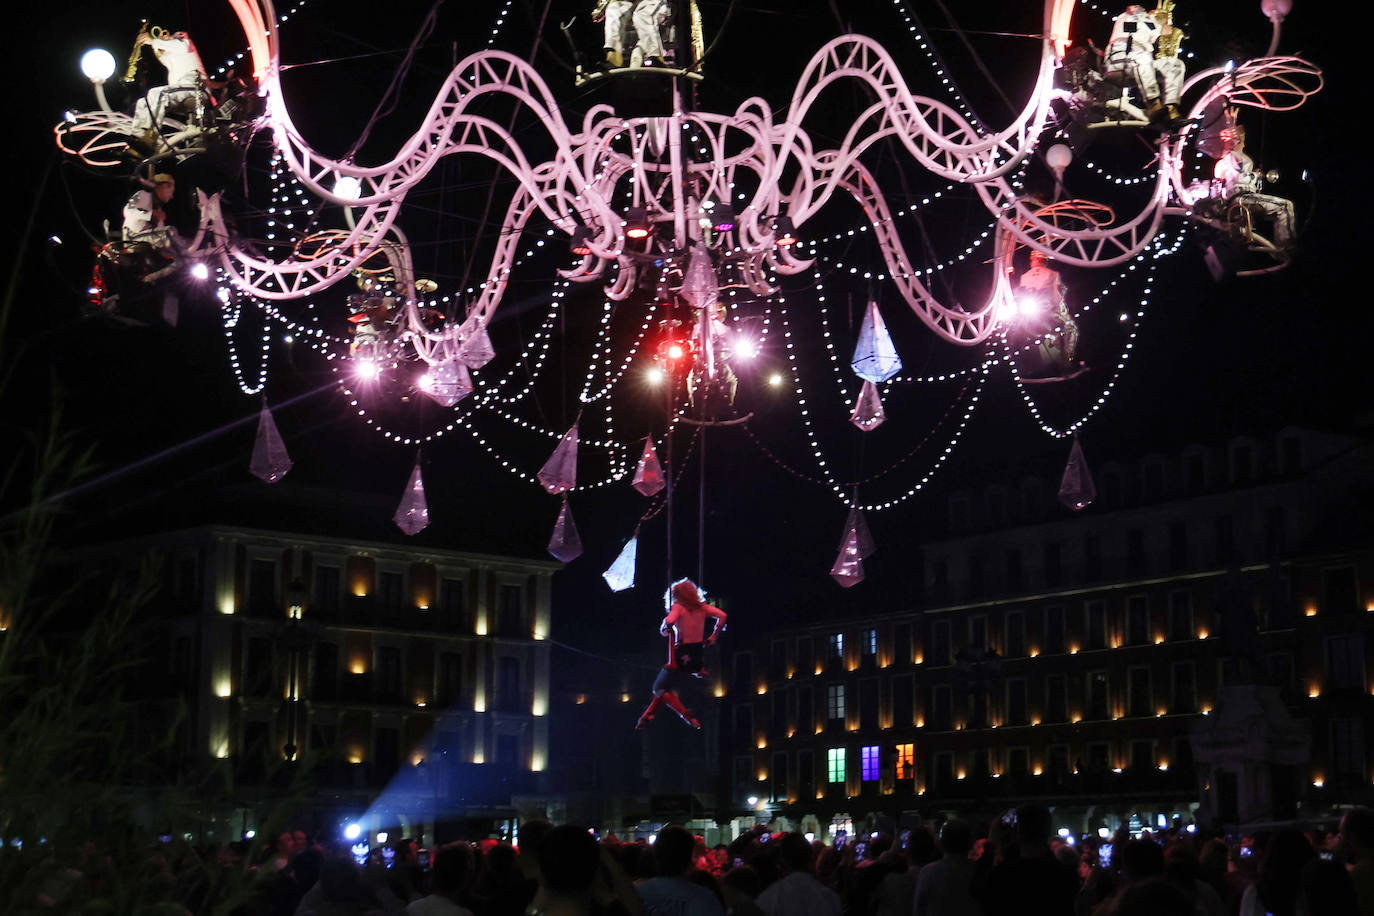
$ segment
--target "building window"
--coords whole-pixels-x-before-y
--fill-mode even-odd
[[[497,635],[508,637],[519,637],[527,635],[523,622],[524,618],[523,589],[518,585],[500,585],[498,593],[498,614]]]
[[[828,748],[827,753],[827,781],[832,784],[844,782],[846,777],[845,748]]]
[[[1155,742],[1151,739],[1136,739],[1131,741],[1130,750],[1130,767],[1137,772],[1155,769]]]
[[[899,623],[894,626],[893,633],[893,658],[897,665],[908,665],[912,659],[912,628],[910,623]]]
[[[733,676],[733,686],[736,692],[749,692],[753,686],[752,659],[754,653],[747,651],[742,651],[734,653]]]
[[[1169,593],[1169,634],[1171,640],[1186,640],[1191,639],[1195,636],[1191,592],[1184,590],[1176,590]]]
[[[1295,668],[1293,655],[1289,653],[1276,653],[1268,656],[1268,672],[1272,681],[1279,689],[1281,699],[1287,704],[1292,705],[1297,699]]]
[[[332,700],[336,698],[338,691],[339,665],[339,653],[337,644],[329,642],[321,642],[316,645],[313,678],[313,698],[319,700]]]
[[[1105,720],[1111,718],[1108,692],[1109,686],[1108,673],[1104,670],[1089,672],[1087,679],[1088,688],[1087,705],[1087,718],[1091,720]]]
[[[1285,512],[1283,506],[1270,506],[1266,512],[1266,549],[1269,556],[1274,557],[1281,555],[1286,548],[1286,529]]]
[[[1363,734],[1363,723],[1359,718],[1332,718],[1330,725],[1330,758],[1333,774],[1348,776],[1362,776],[1365,771],[1365,748]]]
[[[1006,566],[1006,587],[1009,592],[1020,592],[1024,587],[1024,582],[1021,549],[1016,547],[1008,547],[1005,552]]]
[[[1192,713],[1196,711],[1196,698],[1194,666],[1192,662],[1181,662],[1174,664],[1172,671],[1171,709],[1175,713]]]
[[[909,675],[895,677],[892,682],[892,702],[893,724],[900,728],[912,726],[914,719],[914,687],[913,678]]]
[[[1126,548],[1127,570],[1128,576],[1139,577],[1146,574],[1146,566],[1144,530],[1137,528],[1126,531]]]
[[[773,735],[780,736],[787,732],[788,724],[788,709],[789,691],[785,689],[770,691],[769,698],[771,706],[771,730]]]
[[[988,622],[986,616],[980,614],[969,618],[969,646],[976,649],[986,649],[988,645]]]
[[[1148,598],[1144,595],[1132,595],[1127,598],[1126,616],[1127,630],[1127,643],[1131,645],[1144,645],[1150,643],[1149,611]]]
[[[914,744],[910,743],[896,745],[896,764],[895,779],[900,780],[909,780],[915,778],[914,750]]]
[[[1028,749],[1024,747],[1014,747],[1007,750],[1007,771],[1013,777],[1024,777],[1029,775],[1029,756]]]
[[[827,719],[831,721],[845,720],[847,712],[846,707],[845,684],[832,684],[827,687]]]
[[[497,673],[498,677],[498,709],[504,712],[513,713],[528,712],[528,705],[524,700],[521,689],[520,665],[517,659],[510,657],[500,657],[498,661]]]
[[[1067,678],[1063,675],[1050,675],[1046,680],[1046,705],[1045,718],[1048,723],[1062,723],[1068,721],[1067,684]]]
[[[812,751],[807,748],[798,752],[798,789],[800,797],[804,799],[813,796],[815,792],[814,756]]]
[[[1348,566],[1323,570],[1323,587],[1321,609],[1324,614],[1349,614],[1359,610],[1357,603],[1357,586],[1354,566]]]
[[[797,720],[799,729],[807,733],[815,729],[815,720],[812,697],[812,688],[808,686],[801,686],[797,692]]]
[[[1046,542],[1043,547],[1043,561],[1045,585],[1051,588],[1059,587],[1063,582],[1062,550],[1059,542]]]
[[[1186,523],[1180,519],[1169,522],[1169,557],[1171,569],[1175,571],[1179,571],[1187,569],[1189,565],[1188,556],[1188,544]]]
[[[734,757],[733,776],[734,786],[741,796],[755,795],[755,781],[754,762],[752,757],[742,755]]]
[[[1024,678],[1014,678],[1007,681],[1007,725],[1014,726],[1026,725],[1029,721],[1027,695],[1027,685]]]
[[[381,702],[392,703],[401,703],[401,692],[402,678],[400,649],[395,647],[381,647],[378,652],[377,681],[377,688]]]
[[[1155,715],[1151,685],[1151,668],[1141,666],[1129,668],[1128,679],[1128,703],[1129,715],[1135,717],[1142,717]]]
[[[950,664],[951,655],[950,632],[950,625],[948,620],[938,620],[931,623],[930,650],[925,658],[926,663],[933,666],[946,666]]]
[[[877,678],[865,678],[859,682],[859,709],[860,727],[864,729],[875,729],[879,727],[879,714],[880,710],[879,697],[879,682]]]
[[[467,616],[465,583],[462,579],[444,578],[441,583],[439,599],[440,627],[444,632],[464,632],[470,627]]]
[[[1020,658],[1026,656],[1026,643],[1025,612],[1017,610],[1007,613],[1005,621],[1005,635],[1004,646],[1006,658]]]
[[[392,571],[382,571],[379,576],[378,587],[380,609],[386,612],[389,616],[393,615],[401,609],[403,593],[403,577],[401,573]]]
[[[838,660],[842,661],[844,657],[844,637],[843,633],[831,633],[828,638],[828,658],[833,661]]]
[[[771,793],[773,802],[788,802],[787,783],[788,759],[786,752],[777,752],[772,755],[772,766],[770,775],[772,788]]]
[[[878,636],[876,628],[868,628],[863,631],[862,636],[863,640],[862,645],[863,656],[867,659],[876,657],[878,646]]]
[[[317,566],[314,571],[314,606],[311,610],[318,614],[337,615],[340,605],[341,581],[341,568],[332,566]]]
[[[1107,616],[1105,602],[1100,600],[1093,600],[1085,602],[1085,648],[1089,650],[1107,649]]]
[[[276,562],[270,559],[251,559],[249,569],[249,582],[248,593],[250,613],[264,616],[272,614],[277,609],[276,602],[277,583]]]
[[[947,559],[942,558],[931,561],[931,596],[937,601],[944,601],[949,599],[949,567]]]
[[[861,750],[861,779],[866,782],[870,782],[879,780],[880,769],[879,746],[863,746]]]
[[[1094,534],[1089,534],[1084,536],[1084,577],[1089,581],[1094,581],[1100,578],[1103,570],[1100,537]]]
[[[1353,688],[1363,689],[1365,682],[1364,668],[1365,646],[1365,638],[1363,634],[1347,634],[1327,637],[1325,641],[1325,654],[1327,678],[1327,685],[1333,689]]]
[[[951,706],[951,688],[947,685],[937,685],[932,690],[931,729],[936,730],[949,730],[951,726],[952,711]]]
[[[782,678],[787,675],[786,658],[786,640],[777,639],[772,641],[770,656],[770,673],[773,677]]]
[[[246,660],[245,681],[246,685],[245,694],[252,697],[267,697],[273,695],[276,680],[272,656],[272,640],[266,637],[251,637],[248,641]]]
[[[814,660],[812,648],[813,645],[811,636],[802,636],[797,638],[797,667],[800,672],[804,673],[809,673],[813,670]]]
[[[752,744],[755,739],[753,727],[753,708],[751,704],[745,703],[735,707],[734,712],[735,744],[741,747]]]
[[[1086,746],[1087,766],[1092,770],[1099,773],[1103,773],[1113,768],[1111,760],[1111,747],[1110,742],[1102,741],[1089,741]]]
[[[946,790],[951,787],[954,778],[953,765],[953,752],[939,752],[933,755],[931,773],[937,790]]]
[[[1222,515],[1217,518],[1215,524],[1215,543],[1216,565],[1221,566],[1229,565],[1235,558],[1234,519],[1229,515]]]
[[[1065,614],[1063,606],[1057,605],[1046,607],[1044,613],[1044,650],[1046,654],[1055,655],[1064,653],[1066,649],[1065,642]]]
[[[462,691],[462,658],[459,653],[451,652],[442,652],[439,657],[438,687],[440,704],[444,706],[459,704],[463,696]]]

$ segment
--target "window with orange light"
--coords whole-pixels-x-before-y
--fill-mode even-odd
[[[896,762],[896,779],[901,780],[915,779],[914,756],[914,743],[896,744],[897,757]]]

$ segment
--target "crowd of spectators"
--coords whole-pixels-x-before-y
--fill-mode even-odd
[[[1282,828],[1237,838],[1179,829],[1100,837],[1058,836],[1047,808],[1029,803],[993,821],[986,829],[962,820],[947,820],[936,834],[924,826],[894,838],[875,832],[862,843],[824,844],[797,833],[770,833],[762,826],[714,850],[680,826],[666,826],[651,842],[599,838],[583,827],[534,821],[521,824],[518,847],[495,841],[446,844],[428,852],[407,838],[370,851],[359,865],[353,849],[322,847],[300,831],[283,833],[263,850],[226,846],[213,859],[218,868],[252,873],[241,899],[230,905],[202,898],[161,912],[184,914],[203,910],[253,916],[782,916],[1374,916],[1374,810],[1359,807],[1346,812],[1336,832]]]

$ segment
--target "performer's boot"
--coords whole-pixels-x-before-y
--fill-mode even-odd
[[[660,697],[661,701],[678,714],[686,724],[695,729],[701,729],[701,724],[684,705],[673,691],[665,691]]]
[[[1152,124],[1162,126],[1168,123],[1169,115],[1167,108],[1159,98],[1149,99],[1145,110],[1147,118]]]
[[[641,714],[636,724],[635,729],[643,729],[653,718],[655,711],[664,703],[664,699],[663,695],[656,695]]]

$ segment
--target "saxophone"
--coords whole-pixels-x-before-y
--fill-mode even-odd
[[[1151,12],[1160,27],[1161,33],[1156,45],[1156,59],[1177,58],[1179,54],[1181,43],[1186,36],[1182,30],[1173,24],[1173,16],[1175,4],[1175,0],[1159,0],[1159,5]]]
[[[124,83],[131,83],[135,78],[143,47],[143,37],[150,34],[148,20],[144,19],[137,34],[133,49],[129,57],[123,79]]]

